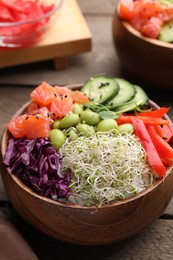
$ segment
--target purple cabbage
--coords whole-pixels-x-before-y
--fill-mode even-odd
[[[9,140],[7,149],[3,159],[4,164],[10,168],[12,173],[16,175],[21,181],[34,191],[43,196],[48,197],[54,200],[57,200],[61,198],[66,198],[71,194],[70,190],[68,186],[71,180],[71,173],[69,169],[62,173],[61,166],[61,159],[60,155],[51,145],[48,138],[43,138],[30,140],[22,138],[18,139],[11,138]]]

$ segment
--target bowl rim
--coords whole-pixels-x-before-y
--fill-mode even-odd
[[[15,22],[0,22],[0,28],[3,27],[1,28],[6,27],[10,27],[19,26],[24,24],[28,24],[39,21],[50,16],[59,9],[62,5],[64,1],[65,0],[59,0],[59,3],[55,5],[55,7],[50,11],[45,14],[34,19],[31,19],[23,21]]]
[[[151,192],[157,187],[162,184],[172,171],[173,167],[173,165],[167,168],[167,172],[163,178],[159,178],[147,188],[144,190],[125,199],[114,201],[107,204],[104,204],[98,207],[94,205],[90,206],[83,206],[79,204],[75,204],[67,202],[62,202],[51,199],[37,193],[30,188],[25,184],[16,176],[11,172],[10,168],[4,165],[4,167],[10,176],[17,185],[26,192],[29,193],[30,196],[34,196],[36,199],[40,199],[51,204],[52,204],[63,207],[64,208],[74,208],[82,210],[98,210],[96,209],[103,210],[108,207],[110,208],[116,206],[120,206],[130,202],[132,203],[133,201],[137,200]],[[9,129],[5,128],[2,135],[1,140],[1,157],[2,161],[3,159],[7,145],[7,141],[9,140],[10,134]],[[11,119],[12,119],[23,113],[31,102],[32,101],[28,101],[18,110],[16,112],[12,117]],[[79,90],[83,85],[84,84],[76,84],[72,85],[62,85],[71,89],[71,88],[75,90]],[[149,99],[150,104],[158,109],[159,107],[156,103]],[[165,115],[166,119],[170,121],[171,125],[173,125],[172,121],[168,115]],[[2,170],[1,175],[3,175],[3,171]]]

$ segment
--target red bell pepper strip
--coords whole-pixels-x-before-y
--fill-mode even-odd
[[[157,177],[162,177],[165,175],[166,171],[166,169],[162,162],[154,145],[149,135],[145,125],[143,121],[137,118],[133,117],[132,120],[133,125],[135,130],[136,135],[138,136],[141,142],[143,147],[145,150],[148,157],[149,162],[153,169]]]
[[[167,125],[171,123],[168,120],[160,118],[155,118],[140,116],[123,115],[120,115],[116,120],[119,125],[121,124],[128,123],[132,123],[133,119],[139,118],[138,119],[143,121],[145,123],[143,124],[150,125],[162,125],[166,124]]]
[[[169,143],[171,139],[173,136],[173,129],[171,125],[161,125],[163,126],[159,125],[155,125],[155,129],[156,131],[162,138],[163,140],[164,138],[165,142]]]
[[[152,141],[158,153],[161,158],[165,158],[165,159],[173,161],[173,148],[158,134],[153,126],[148,126],[146,127]]]
[[[144,112],[140,112],[136,114],[139,116],[142,116],[156,118],[160,118],[164,116],[166,114],[167,114],[170,109],[170,107],[166,108],[167,107],[161,107],[161,108],[154,110]]]

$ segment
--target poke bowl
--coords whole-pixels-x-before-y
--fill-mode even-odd
[[[61,8],[63,4],[64,0],[52,0],[48,1],[44,0],[36,0],[32,1],[26,0],[12,1],[14,0],[6,1],[2,0],[0,3],[1,8],[0,9],[0,48],[14,48],[27,47],[36,43],[41,40],[42,37],[49,28],[55,23],[59,16]]]
[[[58,240],[73,244],[84,245],[102,245],[122,241],[139,233],[161,215],[172,198],[173,190],[173,172],[172,123],[167,113],[170,108],[160,107],[148,98],[144,90],[139,86],[134,85],[124,79],[97,76],[90,79],[83,85],[68,86],[64,87],[52,86],[45,82],[35,88],[31,93],[31,100],[19,109],[7,125],[2,136],[1,145],[1,174],[5,189],[13,206],[26,221],[41,232]],[[129,94],[121,96],[124,91]]]
[[[172,89],[172,82],[171,82],[173,70],[173,63],[172,59],[173,47],[171,36],[172,36],[172,8],[173,6],[170,1],[170,5],[162,4],[162,8],[160,3],[168,3],[163,1],[158,0],[152,1],[149,0],[145,1],[141,0],[137,1],[128,1],[120,0],[116,8],[113,19],[112,28],[112,32],[114,44],[120,62],[125,70],[143,84],[147,84],[151,87],[155,87]],[[155,5],[157,10],[150,11],[150,8]],[[125,12],[131,9],[127,15]],[[125,1],[127,5],[127,9],[125,6]]]

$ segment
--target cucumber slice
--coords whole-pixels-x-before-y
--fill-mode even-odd
[[[137,107],[135,106],[142,106],[148,103],[148,97],[144,90],[140,87],[136,85],[134,85],[135,91],[136,92],[134,97],[128,102],[125,104],[120,105],[120,106],[113,110],[116,112],[121,113],[133,110]]]
[[[81,90],[84,93],[88,96],[89,100],[95,103],[100,103],[102,104],[113,98],[117,93],[119,89],[119,87],[115,79],[116,78],[110,78],[102,76],[97,76],[93,78],[92,78],[84,84],[84,85]]]
[[[163,25],[162,27],[159,35],[158,38],[160,41],[169,42],[173,42],[173,22],[172,20],[168,22]]]
[[[127,102],[132,99],[135,95],[136,90],[135,89],[134,85],[124,79],[118,78],[116,78],[116,82],[117,82],[119,86],[119,90],[116,96],[107,103],[106,102],[106,106],[110,107],[110,109],[117,106],[122,105],[122,104]]]

